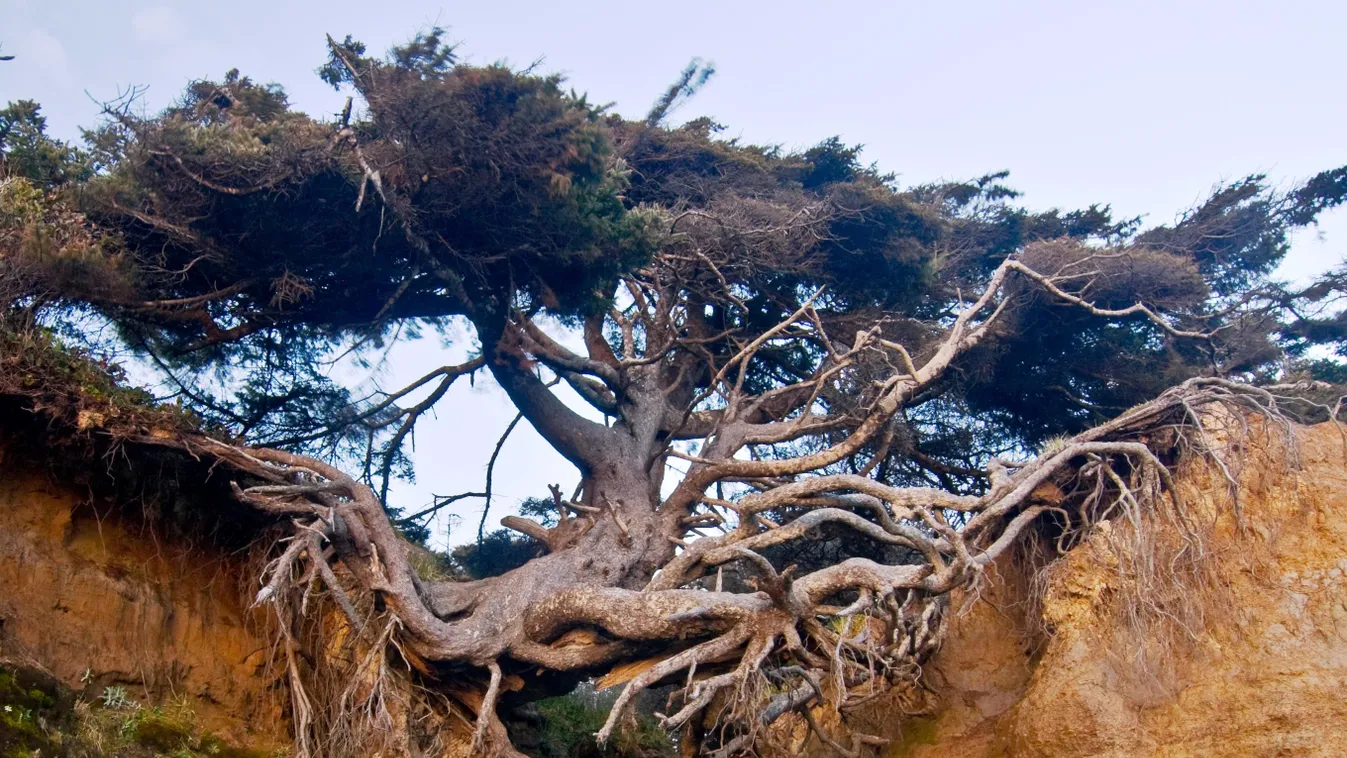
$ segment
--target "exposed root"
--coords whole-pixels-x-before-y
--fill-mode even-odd
[[[1230,512],[1244,525],[1236,496],[1243,458],[1257,433],[1292,451],[1294,428],[1275,394],[1222,380],[1197,378],[1028,460],[989,463],[990,491],[976,498],[936,490],[892,487],[862,475],[832,474],[764,482],[737,501],[718,498],[706,505],[721,533],[691,541],[641,591],[579,584],[523,609],[511,638],[456,633],[454,617],[484,601],[473,586],[435,588],[437,613],[430,612],[429,590],[410,567],[403,548],[370,489],[321,462],[267,450],[240,451],[218,443],[198,443],[262,483],[235,489],[239,498],[290,523],[283,549],[263,568],[257,602],[273,604],[280,622],[299,755],[350,754],[408,730],[409,714],[447,711],[411,684],[433,676],[424,660],[484,667],[490,676],[471,728],[472,754],[515,755],[497,712],[507,658],[558,670],[595,670],[629,661],[630,651],[660,643],[672,650],[635,670],[596,737],[608,742],[641,692],[671,680],[681,681],[659,723],[708,755],[738,755],[757,748],[775,720],[797,713],[820,743],[840,755],[859,758],[882,745],[876,737],[830,734],[819,719],[844,723],[847,713],[896,688],[920,688],[923,665],[943,642],[951,591],[975,597],[989,567],[1030,533],[1059,555],[1087,540],[1104,545],[1120,583],[1119,607],[1134,629],[1159,622],[1190,637],[1200,623],[1181,599],[1205,580],[1206,542],[1217,513],[1184,499],[1170,472],[1176,461],[1206,463],[1230,489]],[[779,570],[760,551],[804,538],[824,524],[841,524],[877,543],[906,548],[911,562],[891,566],[856,557],[800,576],[794,566]],[[618,550],[633,545],[637,525],[620,518],[617,503],[600,499],[611,519],[594,519],[593,529],[608,529]],[[756,593],[725,591],[722,570],[731,563],[746,569]],[[333,618],[341,627],[324,651],[303,652],[317,629],[333,629]],[[585,629],[597,630],[583,646],[558,644]],[[684,588],[715,575],[715,591]],[[345,649],[347,664],[333,667],[333,649]],[[782,511],[792,515],[782,521],[764,516]]]
[[[472,751],[474,755],[481,754],[487,743],[488,734],[491,723],[496,717],[495,712],[502,676],[501,668],[497,662],[492,661],[487,664],[490,675],[489,684],[478,713],[472,744]]]
[[[1136,433],[1193,476],[1213,478],[1212,492],[1224,491],[1224,496],[1198,497],[1176,485],[1168,467],[1133,469],[1108,459],[1090,459],[1074,473],[1071,516],[1054,523],[1051,547],[1035,539],[1026,543],[1024,561],[1030,568],[1030,602],[1038,602],[1051,587],[1054,574],[1063,565],[1053,559],[1081,543],[1107,588],[1097,612],[1115,617],[1106,625],[1116,636],[1106,646],[1119,674],[1150,691],[1165,692],[1171,687],[1172,660],[1191,652],[1202,631],[1215,618],[1236,612],[1240,601],[1229,590],[1227,577],[1218,572],[1209,545],[1218,529],[1232,528],[1242,539],[1254,538],[1239,495],[1251,455],[1262,458],[1266,469],[1292,475],[1299,467],[1294,423],[1301,419],[1285,410],[1292,402],[1259,388],[1211,379],[1190,382],[1197,392],[1171,391],[1173,412]],[[1255,562],[1259,547],[1250,542],[1247,558]],[[1027,617],[1041,621],[1042,614],[1032,610]]]
[[[715,569],[736,558],[753,567],[762,579],[758,585],[776,611],[792,614],[786,648],[758,657],[766,677],[780,692],[746,709],[720,706],[714,718],[723,726],[712,755],[738,755],[755,743],[761,726],[791,712],[800,713],[821,742],[839,755],[858,756],[878,743],[834,739],[821,729],[814,715],[820,707],[841,715],[896,686],[918,686],[922,665],[943,641],[948,592],[955,588],[976,597],[983,572],[1033,525],[1047,519],[1054,554],[1063,554],[1091,535],[1105,534],[1114,572],[1125,579],[1115,605],[1135,630],[1161,625],[1192,638],[1202,621],[1194,616],[1191,590],[1217,581],[1206,574],[1207,543],[1215,512],[1185,501],[1171,474],[1171,461],[1210,465],[1229,486],[1228,510],[1243,524],[1236,497],[1242,461],[1257,429],[1283,450],[1294,450],[1294,425],[1268,393],[1223,380],[1195,379],[1026,463],[997,461],[993,491],[981,498],[956,498],[939,493],[889,488],[862,477],[820,476],[766,489],[732,504],[744,524],[761,509],[790,505],[815,509],[780,527],[737,531],[692,543],[670,567],[684,575],[660,578],[661,588]],[[800,538],[817,522],[855,520],[848,508],[877,510],[881,532],[867,523],[856,529],[878,540],[906,545],[927,558],[932,571],[911,583],[886,586],[852,576],[838,586],[855,591],[849,603],[833,607],[801,601],[787,572],[778,573],[750,548]],[[682,708],[661,720],[670,729],[689,723],[696,713],[715,708],[717,693],[745,680],[724,674],[686,684]],[[1136,667],[1157,651],[1135,645]]]

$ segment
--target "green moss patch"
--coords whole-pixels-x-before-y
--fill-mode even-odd
[[[4,758],[29,758],[36,752],[44,756],[61,754],[64,740],[60,729],[72,725],[73,694],[51,677],[39,671],[16,667],[0,668],[0,755]]]

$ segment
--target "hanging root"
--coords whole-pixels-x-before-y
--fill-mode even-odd
[[[289,687],[297,756],[356,756],[407,750],[414,718],[447,717],[450,704],[432,699],[432,692],[413,686],[412,668],[420,659],[399,640],[404,624],[393,608],[376,608],[370,588],[381,586],[379,552],[362,517],[352,482],[327,477],[332,473],[286,462],[279,465],[260,459],[273,451],[230,451],[229,458],[268,483],[246,488],[233,484],[236,497],[268,513],[288,517],[290,534],[279,541],[286,547],[262,568],[254,605],[270,605],[278,622]],[[441,744],[438,735],[424,735],[426,745]],[[343,555],[340,575],[331,562]],[[354,596],[346,588],[353,583],[358,590]]]
[[[495,711],[502,678],[502,672],[498,662],[490,661],[487,665],[490,675],[489,683],[477,716],[472,745],[472,755],[480,755],[486,746],[489,729],[492,722],[496,717]]]
[[[1140,439],[1170,462],[1093,455],[1074,471],[1070,486],[1071,514],[1055,523],[1056,535],[1046,552],[1041,539],[1028,541],[1022,554],[1031,571],[1031,602],[1040,602],[1052,585],[1055,574],[1067,566],[1053,558],[1085,542],[1081,555],[1104,573],[1108,588],[1097,608],[1112,636],[1107,648],[1118,674],[1140,686],[1162,692],[1171,688],[1172,660],[1190,651],[1204,628],[1215,618],[1237,612],[1240,600],[1232,595],[1226,575],[1219,571],[1210,545],[1218,529],[1230,531],[1237,540],[1253,537],[1240,493],[1250,461],[1257,457],[1261,468],[1286,476],[1299,468],[1295,424],[1305,419],[1303,412],[1325,410],[1301,399],[1219,379],[1198,379],[1174,389],[1135,411],[1139,421],[1122,432]],[[1211,481],[1212,486],[1179,487],[1170,470],[1176,464],[1184,467],[1188,481]],[[1260,553],[1258,542],[1248,542],[1239,556],[1253,562]],[[1044,624],[1042,614],[1033,610],[1027,616]],[[1326,410],[1319,418],[1332,418]]]
[[[632,679],[616,700],[604,724],[595,736],[600,745],[606,744],[626,709],[636,696],[651,685],[669,675],[688,668],[690,681],[698,664],[715,660],[734,651],[751,637],[752,631],[746,628],[741,628],[687,649],[664,660]]]

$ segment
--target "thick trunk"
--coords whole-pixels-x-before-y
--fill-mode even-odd
[[[563,528],[571,537],[570,544],[503,575],[465,584],[452,582],[428,584],[423,590],[428,608],[448,624],[444,634],[458,645],[471,646],[470,659],[484,661],[506,656],[536,659],[538,647],[551,639],[530,639],[525,629],[532,610],[550,598],[581,588],[607,588],[642,589],[655,571],[672,553],[672,545],[661,529],[651,498],[651,479],[640,470],[643,462],[622,460],[592,472],[586,502],[600,511],[581,517],[572,516]]]

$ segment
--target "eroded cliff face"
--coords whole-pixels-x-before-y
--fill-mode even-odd
[[[205,541],[169,542],[152,526],[127,516],[128,503],[109,503],[54,475],[9,444],[0,447],[0,657],[7,666],[44,670],[95,705],[110,686],[125,692],[127,698],[146,704],[174,703],[193,712],[196,726],[235,746],[244,745],[269,752],[288,744],[277,685],[282,672],[269,665],[274,642],[263,614],[245,610],[242,561]]]
[[[1201,626],[1170,640],[1156,623],[1143,636],[1117,626],[1126,615],[1117,605],[1124,594],[1112,545],[1101,532],[1048,570],[1045,593],[1033,604],[1027,580],[1002,571],[992,587],[953,623],[946,643],[927,671],[932,703],[924,716],[906,718],[883,705],[866,715],[873,728],[895,740],[885,751],[888,756],[1210,756],[1347,756],[1347,473],[1347,436],[1328,424],[1297,429],[1299,464],[1266,435],[1252,437],[1238,492],[1245,527],[1241,529],[1223,477],[1210,466],[1194,464],[1181,469],[1179,481],[1184,501],[1196,514],[1215,519],[1206,544],[1215,574],[1226,582],[1218,591],[1195,593],[1189,602],[1204,603]],[[1149,646],[1149,659],[1138,661],[1137,648]]]
[[[1298,429],[1298,451],[1276,450],[1277,444],[1250,445],[1239,488],[1241,527],[1223,477],[1212,467],[1193,463],[1180,469],[1181,498],[1194,514],[1211,520],[1204,545],[1221,591],[1195,593],[1188,601],[1203,604],[1203,624],[1173,639],[1119,628],[1128,589],[1117,569],[1117,543],[1103,530],[1053,564],[1036,584],[1007,564],[952,623],[945,645],[925,671],[926,690],[887,698],[853,715],[852,724],[893,739],[885,756],[1150,756],[1347,755],[1347,494],[1347,439],[1332,425]],[[263,611],[248,611],[244,558],[205,539],[172,539],[135,516],[134,502],[107,502],[0,444],[0,662],[34,664],[95,704],[106,687],[121,687],[142,703],[186,703],[200,726],[235,745],[270,751],[289,746],[284,669],[271,663],[276,638]],[[466,741],[446,724],[439,752],[465,755]],[[1149,644],[1152,648],[1144,666],[1133,653]]]

